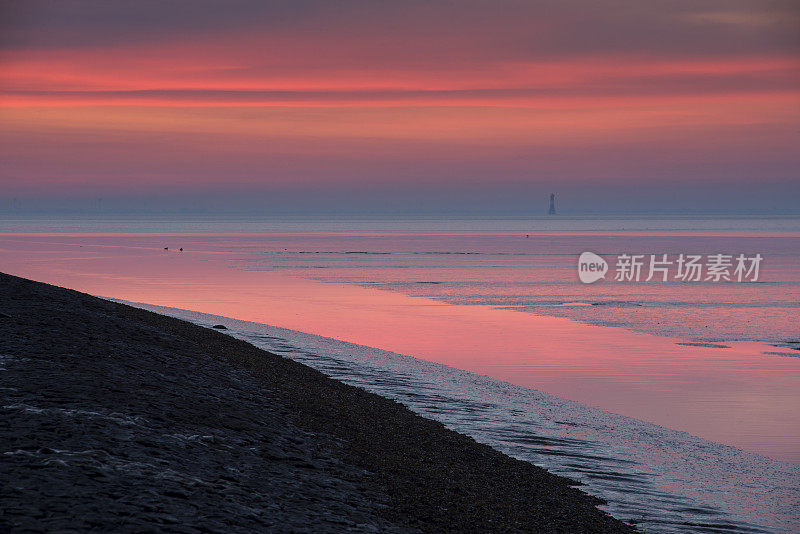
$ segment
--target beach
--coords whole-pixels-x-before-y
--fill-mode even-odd
[[[3,403],[2,450],[2,525],[12,531],[43,530],[135,531],[145,528],[183,532],[318,531],[440,531],[627,532],[633,529],[596,508],[600,501],[574,488],[574,482],[508,456],[413,413],[400,404],[331,379],[303,365],[259,349],[218,331],[76,292],[0,274],[0,347]]]

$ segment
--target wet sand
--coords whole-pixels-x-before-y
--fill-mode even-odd
[[[313,369],[234,339],[219,331],[61,288],[0,274],[0,463],[0,529],[23,532],[59,530],[209,532],[379,532],[628,532],[633,530],[595,507],[600,502],[574,487],[574,483],[523,461],[515,460],[435,422],[416,415],[398,403],[328,378]]]

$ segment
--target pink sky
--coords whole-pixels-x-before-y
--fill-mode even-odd
[[[755,0],[672,2],[365,2],[236,2],[139,2],[127,5],[102,2],[26,2],[3,7],[0,47],[1,187],[0,210],[10,207],[84,209],[101,196],[109,209],[264,209],[287,213],[317,211],[542,213],[548,192],[557,191],[563,212],[795,212],[800,185],[800,11],[787,2]]]

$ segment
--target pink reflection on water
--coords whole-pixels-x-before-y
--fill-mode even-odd
[[[259,247],[259,236],[251,235],[39,234],[0,236],[0,270],[102,296],[198,311],[284,327],[411,355],[555,394],[566,398],[784,460],[800,462],[800,358],[762,355],[772,348],[756,342],[736,342],[726,349],[678,345],[681,339],[582,324],[566,318],[535,316],[485,305],[455,306],[427,298],[349,284],[323,282],[272,270],[264,271],[233,268],[231,260],[242,256],[243,246]],[[238,240],[236,251],[230,245],[230,240]]]

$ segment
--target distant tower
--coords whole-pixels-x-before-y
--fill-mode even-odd
[[[550,202],[549,206],[548,215],[556,215],[555,204],[555,195],[551,193],[550,196]]]

